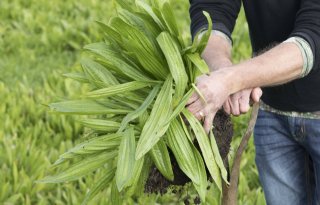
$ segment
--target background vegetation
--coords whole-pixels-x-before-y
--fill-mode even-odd
[[[79,69],[78,63],[82,55],[81,48],[91,42],[96,42],[103,37],[94,21],[97,20],[105,22],[116,12],[112,0],[56,0],[52,1],[42,0],[0,0],[0,7],[0,204],[10,205],[15,204],[80,204],[92,181],[98,178],[99,173],[73,183],[55,185],[35,184],[34,181],[41,178],[51,172],[50,167],[60,154],[64,152],[74,144],[86,131],[70,117],[51,114],[43,104],[77,95],[85,88],[70,80],[63,78],[61,74]],[[257,171],[254,162],[254,149],[252,139],[242,161],[239,194],[239,204],[264,204],[264,198],[259,184]],[[251,56],[251,52],[247,26],[243,13],[241,13],[233,36],[234,44],[233,58],[236,63]],[[183,194],[176,196],[169,194],[162,196],[142,196],[139,200],[141,204],[165,204],[179,202],[183,203]],[[233,119],[235,126],[235,134],[231,158],[240,139],[246,127],[248,116],[243,116]],[[188,0],[176,0],[177,15],[181,18],[181,25],[188,33]],[[96,197],[90,204],[108,204],[108,190]]]

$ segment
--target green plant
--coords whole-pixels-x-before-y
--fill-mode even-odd
[[[84,59],[82,63],[83,72],[66,74],[66,76],[91,86],[92,90],[86,93],[79,99],[54,103],[49,105],[52,111],[67,114],[96,116],[96,118],[82,119],[78,121],[91,130],[84,141],[60,156],[54,165],[56,167],[70,161],[73,162],[68,168],[53,176],[48,176],[38,182],[57,183],[75,180],[98,169],[104,174],[98,182],[94,184],[84,200],[84,204],[96,195],[99,191],[111,186],[111,195],[114,203],[119,202],[119,197],[130,196],[140,193],[149,174],[150,168],[153,164],[170,181],[174,180],[174,175],[169,152],[171,150],[181,170],[189,177],[203,202],[206,200],[207,184],[208,179],[206,168],[220,191],[222,180],[227,181],[227,174],[216,146],[213,135],[209,138],[198,120],[185,109],[186,102],[194,91],[193,84],[198,75],[208,73],[209,69],[200,56],[206,45],[212,28],[211,20],[208,14],[204,12],[209,24],[208,30],[202,38],[191,43],[190,38],[185,38],[180,30],[176,21],[172,7],[168,1],[153,0],[148,3],[141,1],[136,1],[136,7],[128,6],[125,1],[119,1],[118,16],[112,18],[108,25],[98,22],[105,35],[105,41],[88,45],[84,48],[93,56],[94,60]],[[185,126],[184,117],[190,125],[190,129]],[[199,151],[194,144],[195,139],[199,145]]]

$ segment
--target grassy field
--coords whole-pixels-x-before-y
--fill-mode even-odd
[[[33,182],[56,170],[50,169],[51,164],[64,152],[73,146],[85,131],[73,118],[49,113],[45,104],[58,100],[77,96],[85,88],[70,80],[63,78],[61,74],[79,69],[78,63],[82,56],[81,48],[88,43],[102,40],[102,36],[95,22],[97,20],[107,22],[109,18],[115,14],[115,9],[111,0],[104,1],[100,0],[57,0],[53,1],[41,0],[0,0],[0,7],[0,148],[0,204],[6,205],[19,204],[80,204],[92,181],[98,179],[99,173],[73,183],[48,185],[44,184],[37,184]],[[242,161],[239,194],[239,205],[264,204],[264,198],[259,184],[257,171],[254,162],[254,148],[251,141]],[[233,52],[234,62],[238,62],[251,56],[247,25],[243,14],[241,14],[233,38],[235,47]],[[141,204],[164,204],[182,202],[181,198],[169,194],[164,196],[142,196],[139,200]],[[189,20],[187,14],[188,5],[186,0],[179,0],[174,2],[177,8],[177,15],[181,17],[182,26],[187,33]],[[235,135],[233,147],[237,145],[246,127],[248,116],[233,118],[235,125]],[[90,204],[108,204],[109,191],[107,190],[95,198]],[[233,149],[230,156],[234,153]]]

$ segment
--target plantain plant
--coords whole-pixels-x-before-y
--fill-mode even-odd
[[[203,203],[206,197],[208,178],[212,178],[217,187],[221,190],[223,180],[227,181],[227,172],[223,165],[214,136],[206,134],[201,124],[185,107],[189,97],[195,92],[193,83],[198,75],[208,73],[209,69],[201,56],[209,38],[212,23],[208,13],[204,12],[208,22],[208,31],[201,38],[195,37],[193,44],[179,29],[177,20],[169,1],[153,0],[149,1],[137,0],[134,6],[130,6],[123,0],[117,0],[118,8],[117,16],[113,17],[108,24],[98,22],[104,35],[104,41],[85,46],[84,50],[94,57],[81,61],[82,73],[68,73],[66,76],[82,83],[89,84],[92,90],[75,100],[52,103],[48,106],[54,112],[65,114],[89,116],[78,121],[92,130],[86,140],[60,156],[54,165],[59,166],[66,162],[72,162],[68,168],[53,176],[48,176],[38,182],[51,183],[57,183],[75,180],[99,169],[104,172],[103,176],[97,183],[93,184],[83,203],[84,205],[100,191],[111,187],[111,198],[114,204],[119,203],[119,196],[126,196],[139,195],[143,189],[152,166],[156,167],[167,180],[173,181],[175,177],[169,152],[174,155],[179,167],[192,182]],[[196,141],[200,148],[194,145]]]

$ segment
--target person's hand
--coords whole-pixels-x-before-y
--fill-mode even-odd
[[[260,98],[262,95],[262,90],[259,88],[255,88],[253,89],[248,89],[240,91],[229,96],[229,97],[223,105],[224,110],[227,114],[231,114],[235,116],[240,116],[238,115],[246,113],[249,111],[250,107],[250,97],[253,101],[254,102],[259,102]]]
[[[231,89],[229,88],[230,82],[228,82],[227,77],[223,70],[214,71],[209,75],[203,75],[197,78],[197,87],[200,92],[204,98],[203,100],[196,92],[192,95],[187,104],[188,110],[198,119],[204,121],[204,128],[208,134],[212,126],[213,120],[217,111],[220,109],[231,93]]]

